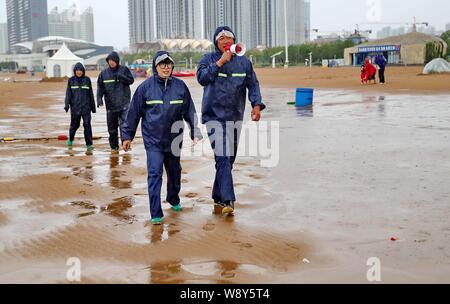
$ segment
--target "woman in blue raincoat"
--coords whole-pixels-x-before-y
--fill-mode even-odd
[[[162,225],[164,215],[161,205],[161,195],[163,167],[165,167],[167,174],[167,201],[175,212],[183,211],[179,195],[181,188],[181,163],[180,158],[184,128],[184,120],[190,125],[190,136],[195,145],[203,137],[197,126],[197,113],[189,90],[184,82],[172,76],[175,63],[168,52],[159,51],[153,60],[153,76],[141,84],[134,95],[123,130],[123,150],[129,151],[138,126],[142,120],[142,133],[147,154],[148,186],[152,224],[157,225]]]

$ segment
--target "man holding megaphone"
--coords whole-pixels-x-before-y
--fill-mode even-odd
[[[203,56],[197,72],[197,79],[204,88],[204,92],[202,108],[202,123],[206,125],[210,142],[215,154],[216,173],[212,197],[215,203],[215,212],[220,212],[224,215],[233,215],[236,198],[234,189],[232,172],[237,152],[242,122],[244,118],[247,94],[253,108],[251,116],[252,120],[258,122],[261,118],[261,111],[266,108],[262,100],[259,83],[250,61],[244,56],[246,49],[245,44],[238,44],[235,34],[228,26],[218,27],[214,35],[215,52]]]

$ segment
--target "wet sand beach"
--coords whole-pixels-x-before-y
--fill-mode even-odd
[[[391,82],[384,86],[360,86],[358,71],[347,68],[332,70],[298,68],[286,73],[282,70],[258,70],[263,97],[269,108],[263,115],[264,122],[279,123],[279,164],[272,168],[261,167],[261,157],[240,156],[235,167],[234,178],[238,198],[236,217],[229,218],[213,215],[210,195],[214,174],[213,156],[207,140],[194,150],[205,150],[198,157],[188,156],[190,144],[186,138],[181,195],[185,211],[179,214],[171,212],[165,203],[165,225],[157,228],[149,225],[146,160],[142,139],[137,139],[131,154],[110,155],[107,137],[105,109],[100,109],[93,119],[93,131],[101,138],[95,141],[95,153],[91,156],[86,155],[81,128],[73,151],[67,151],[66,142],[55,140],[58,135],[67,133],[70,118],[63,110],[66,83],[0,82],[0,137],[16,137],[17,141],[0,143],[0,283],[67,283],[67,260],[72,257],[80,258],[83,283],[367,283],[368,259],[376,256],[382,262],[382,281],[388,283],[449,283],[450,264],[449,183],[450,85],[448,75],[417,76],[418,68],[407,68],[403,74],[392,71]],[[296,97],[294,87],[316,87],[314,107],[303,109],[286,105]],[[199,111],[203,90],[194,79],[185,79]]]

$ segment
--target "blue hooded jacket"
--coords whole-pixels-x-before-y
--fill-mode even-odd
[[[197,73],[198,82],[204,87],[204,92],[202,108],[202,120],[203,124],[212,121],[217,121],[223,123],[230,121],[234,122],[243,121],[245,111],[247,92],[248,88],[248,97],[253,107],[260,105],[262,111],[266,108],[262,101],[259,83],[250,61],[244,56],[233,56],[232,60],[220,68],[215,63],[223,56],[217,45],[216,38],[223,30],[229,31],[233,33],[229,27],[225,26],[217,29],[214,35],[215,52],[204,55],[200,62]]]
[[[72,114],[79,115],[87,114],[91,113],[96,113],[96,109],[92,86],[90,78],[85,76],[85,69],[82,63],[77,63],[74,67],[74,76],[68,80],[68,84],[66,92],[65,103],[65,109],[67,112],[70,108]],[[75,72],[80,69],[84,74],[80,77],[76,77]]]
[[[117,112],[123,111],[123,110],[128,108],[131,98],[131,94],[130,85],[134,84],[134,79],[129,69],[125,66],[120,66],[120,58],[118,52],[112,52],[106,59],[107,63],[110,59],[117,63],[117,66],[114,70],[109,67],[102,71],[98,78],[97,100],[98,106],[103,106],[103,97],[105,97],[106,107],[108,111]]]
[[[375,63],[381,68],[379,69],[385,69],[386,66],[388,62],[387,61],[385,57],[381,54],[377,55],[375,59]]]
[[[156,58],[164,54],[170,54],[164,51],[159,51],[155,56],[153,60],[153,76],[142,83],[137,89],[133,97],[127,118],[123,128],[123,140],[133,140],[140,121],[142,118],[142,133],[146,150],[156,152],[174,152],[171,148],[173,141],[183,135],[184,129],[183,119],[190,125],[190,136],[193,141],[196,138],[201,139],[203,138],[200,131],[197,126],[197,116],[195,106],[191,97],[190,91],[184,82],[171,76],[166,80],[159,77],[156,68],[155,62]],[[177,128],[176,132],[172,134],[172,127],[175,122],[180,122],[180,128]]]

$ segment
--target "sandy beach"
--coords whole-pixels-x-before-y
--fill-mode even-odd
[[[450,207],[450,147],[450,75],[418,76],[423,67],[392,67],[387,70],[387,84],[360,86],[358,68],[324,69],[320,68],[264,69],[257,69],[263,97],[269,107],[262,118],[266,123],[279,123],[279,163],[271,168],[261,167],[261,157],[240,156],[235,167],[234,178],[238,198],[236,217],[229,218],[213,215],[210,195],[214,174],[213,156],[207,140],[195,150],[201,155],[183,157],[183,187],[181,195],[185,211],[179,214],[173,213],[165,203],[166,223],[161,228],[149,226],[146,159],[142,139],[137,139],[132,152],[112,156],[108,146],[105,109],[101,109],[93,118],[93,130],[97,137],[94,155],[86,156],[81,127],[73,150],[68,152],[65,142],[55,139],[68,131],[70,119],[63,109],[66,83],[20,82],[29,80],[31,75],[0,74],[0,137],[14,137],[17,141],[0,143],[0,283],[67,283],[68,259],[74,256],[81,261],[82,283],[367,283],[368,259],[375,257],[382,262],[382,281],[386,283],[450,283]],[[316,88],[314,108],[302,109],[286,105],[294,100],[296,87]],[[194,78],[185,79],[199,111],[203,91]],[[190,145],[186,140],[185,153],[189,155]],[[133,84],[133,92],[142,79]],[[96,73],[90,73],[95,83]]]

